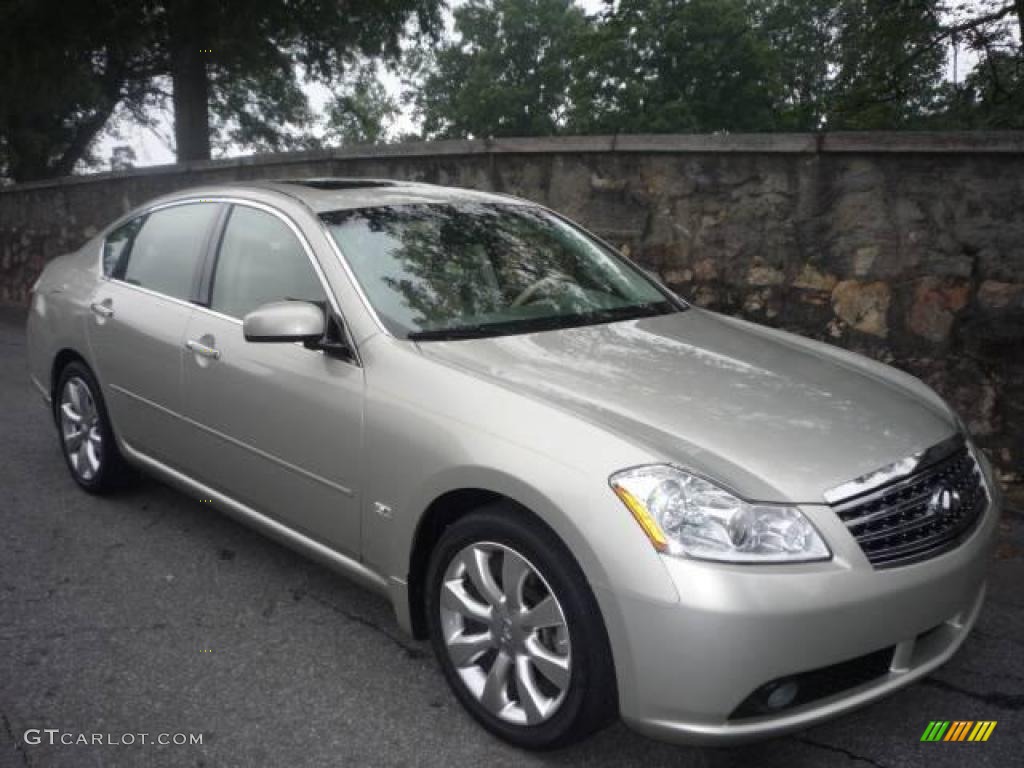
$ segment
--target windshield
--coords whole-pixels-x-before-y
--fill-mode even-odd
[[[521,333],[620,320],[678,311],[685,308],[634,266],[597,241],[547,211],[527,205],[458,203],[454,204],[412,204],[337,211],[321,215],[379,317],[393,335],[416,340],[447,339]]]

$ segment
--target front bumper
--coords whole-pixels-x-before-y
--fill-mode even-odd
[[[632,728],[655,738],[683,743],[726,744],[771,737],[810,726],[876,700],[926,675],[950,658],[965,640],[980,611],[985,592],[985,578],[995,539],[1002,504],[997,491],[974,530],[959,547],[929,560],[891,569],[874,569],[829,507],[803,508],[833,546],[834,558],[829,562],[787,566],[739,566],[663,557],[664,565],[679,595],[679,603],[669,604],[597,589],[615,657],[622,717]],[[798,704],[770,714],[750,716],[736,709],[764,684],[851,661],[883,650],[892,651],[880,674]]]

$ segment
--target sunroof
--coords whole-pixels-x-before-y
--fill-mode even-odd
[[[351,178],[313,178],[309,179],[286,179],[282,182],[322,190],[338,190],[385,187],[395,186],[396,182],[388,180]]]

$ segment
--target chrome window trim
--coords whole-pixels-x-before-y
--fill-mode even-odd
[[[201,307],[191,302],[179,299],[175,297],[118,279],[103,275],[100,279],[106,282],[113,283],[150,296],[166,301],[170,302],[191,310]]]
[[[385,326],[369,299],[337,242],[331,234],[329,228],[322,218],[314,210],[313,214],[324,236],[348,276],[350,282],[373,321],[382,334],[391,338],[396,338]]]
[[[830,505],[835,505],[863,495],[881,487],[913,475],[918,471],[951,455],[961,448],[967,442],[962,434],[958,432],[952,436],[933,446],[829,489],[824,492],[825,501]]]
[[[98,270],[100,279],[131,287],[153,296],[169,300],[232,322],[240,326],[243,324],[241,320],[196,303],[186,301],[106,275],[103,269],[103,256],[107,237],[123,224],[158,211],[178,206],[203,203],[237,205],[253,208],[277,217],[289,228],[298,240],[319,280],[332,309],[341,320],[346,339],[353,352],[353,364],[362,368],[361,359],[344,314],[307,238],[290,216],[268,204],[231,196],[211,196],[207,197],[188,197],[161,203],[136,211],[133,215],[120,220],[106,230],[100,240],[98,259]],[[323,224],[319,217],[315,217],[322,228]],[[328,232],[328,242],[334,243]]]
[[[608,250],[613,257],[621,260],[636,271],[641,278],[651,283],[659,292],[663,294],[669,303],[676,304],[679,311],[684,311],[692,308],[690,302],[678,295],[662,282],[660,275],[657,279],[649,272],[607,240],[559,212],[539,204],[532,205],[543,210],[559,220],[569,228],[595,241]]]
[[[243,321],[239,319],[216,311],[201,305],[194,305],[194,309],[201,311],[218,319],[226,321],[239,326],[243,326]]]

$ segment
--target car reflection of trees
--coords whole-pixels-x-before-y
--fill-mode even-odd
[[[518,296],[544,278],[561,277],[569,285],[594,279],[580,270],[578,257],[568,245],[561,241],[544,215],[523,206],[463,205],[416,205],[356,210],[345,217],[349,221],[363,220],[371,232],[382,233],[402,244],[389,254],[402,266],[395,274],[382,277],[382,282],[400,295],[416,314],[411,320],[421,328],[446,327],[458,318],[484,316],[509,310]],[[582,293],[568,288],[559,310],[570,314],[588,309]],[[595,286],[608,291],[611,287]]]

